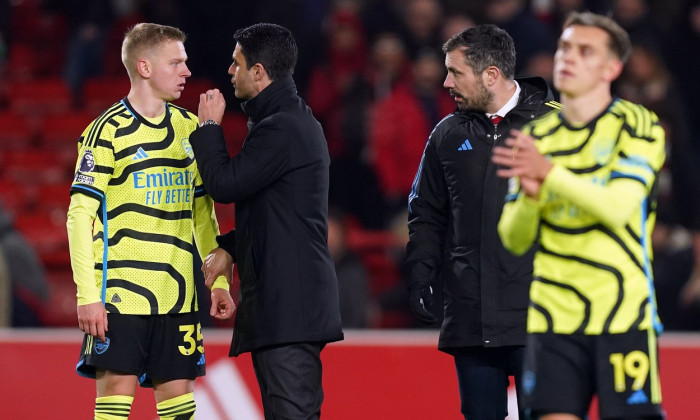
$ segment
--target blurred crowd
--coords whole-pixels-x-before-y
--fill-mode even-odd
[[[562,20],[570,10],[588,10],[613,16],[629,33],[635,48],[623,74],[614,87],[616,95],[644,105],[657,113],[666,130],[667,160],[660,178],[657,228],[654,237],[656,288],[661,319],[669,330],[700,330],[700,211],[700,140],[693,134],[700,132],[700,82],[700,0],[390,0],[262,0],[257,2],[157,0],[0,0],[0,121],[29,120],[29,134],[16,138],[0,132],[0,197],[7,213],[0,220],[0,319],[0,326],[71,325],[71,290],[69,259],[58,232],[56,255],[44,251],[47,227],[34,238],[26,234],[37,222],[25,215],[46,206],[48,197],[38,185],[30,209],[17,203],[31,181],[18,179],[11,163],[44,146],[53,162],[65,160],[65,172],[46,180],[66,193],[47,219],[64,231],[59,214],[67,197],[76,152],[74,143],[83,128],[75,129],[71,141],[59,147],[40,131],[49,115],[67,120],[66,115],[87,114],[79,123],[85,125],[104,108],[128,92],[122,91],[107,104],[90,102],[98,93],[129,82],[120,61],[120,44],[124,31],[136,22],[147,21],[177,26],[189,34],[186,46],[194,82],[188,85],[190,101],[180,103],[195,112],[200,86],[221,88],[228,102],[229,114],[224,124],[232,154],[245,136],[245,124],[226,73],[234,46],[232,35],[237,28],[261,21],[278,23],[292,30],[301,51],[295,76],[300,92],[324,127],[331,156],[330,226],[329,239],[340,282],[343,322],[348,328],[416,326],[409,313],[402,273],[403,253],[407,238],[406,201],[427,139],[433,127],[455,107],[442,84],[445,74],[442,44],[452,35],[475,24],[493,23],[508,31],[515,40],[517,56],[516,77],[541,76],[551,83],[553,55]],[[20,85],[37,85],[57,78],[65,85],[68,99],[42,117],[37,106],[17,104],[13,95]],[[26,270],[28,262],[11,256],[18,249],[37,253],[36,263],[42,269]],[[67,306],[65,315],[41,308]],[[25,234],[26,240],[5,240],[9,234]],[[36,316],[19,316],[15,307]],[[59,97],[46,89],[45,96]]]

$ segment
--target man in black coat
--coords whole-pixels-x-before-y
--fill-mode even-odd
[[[339,306],[338,287],[333,263],[327,244],[327,209],[330,160],[322,128],[298,94],[292,76],[297,56],[297,47],[290,31],[278,25],[257,24],[235,32],[236,45],[229,71],[237,98],[245,100],[242,106],[249,119],[249,132],[240,153],[231,158],[227,152],[220,123],[224,113],[225,101],[217,88],[200,95],[199,118],[201,126],[190,138],[206,190],[217,202],[236,203],[236,229],[218,238],[219,247],[206,258],[204,265],[206,283],[224,272],[230,273],[232,260],[238,264],[241,287],[230,355],[234,356],[250,351],[262,397],[266,419],[318,419],[323,398],[320,352],[326,343],[343,339]]]
[[[435,306],[444,306],[444,315],[438,348],[454,356],[460,390],[462,414],[470,420],[506,418],[508,377],[514,374],[519,397],[520,380],[526,335],[526,321],[533,256],[532,250],[522,257],[515,257],[503,247],[496,230],[507,191],[507,181],[495,176],[496,167],[490,160],[492,148],[503,143],[510,129],[517,128],[557,106],[545,81],[539,78],[514,79],[515,55],[513,40],[506,32],[493,25],[481,25],[454,35],[443,47],[448,74],[444,83],[457,103],[458,109],[438,123],[429,138],[409,198],[409,240],[406,259],[409,273],[410,307],[417,318],[426,323],[436,323]],[[432,286],[442,281],[443,302],[433,302]]]

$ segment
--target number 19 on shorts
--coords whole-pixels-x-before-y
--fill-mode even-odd
[[[650,365],[648,355],[642,351],[636,350],[627,354],[619,353],[614,353],[610,354],[609,360],[613,367],[614,379],[614,384],[616,392],[626,392],[627,377],[633,378],[633,381],[631,386],[632,390],[637,390],[643,388],[649,374],[649,369]]]

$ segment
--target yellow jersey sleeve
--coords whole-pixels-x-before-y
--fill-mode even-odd
[[[193,216],[194,232],[195,242],[202,261],[203,261],[209,252],[218,246],[216,241],[216,237],[219,233],[219,228],[215,213],[213,200],[209,195],[205,193],[202,185],[195,187],[195,195]],[[229,284],[224,276],[219,276],[212,285],[212,289],[219,288],[229,290]],[[197,175],[197,181],[199,176]]]
[[[518,192],[519,186],[517,178],[513,178],[509,180],[509,193],[506,200],[498,226],[498,233],[505,248],[515,255],[522,255],[530,248],[536,239],[539,226],[539,206],[537,202],[525,194]]]
[[[565,199],[582,209],[608,227],[620,227],[625,225],[647,195],[646,187],[638,182],[624,179],[604,185],[595,184],[586,179],[577,176],[562,166],[555,165],[542,183],[547,189],[559,195],[559,199]]]
[[[77,289],[78,306],[102,301],[101,292],[98,288],[95,281],[93,250],[93,222],[100,204],[97,200],[83,194],[72,194],[67,217],[67,227],[72,270]]]

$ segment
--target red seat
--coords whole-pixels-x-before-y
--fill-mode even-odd
[[[4,177],[0,179],[0,205],[8,214],[15,216],[19,213],[35,207],[39,201],[39,190],[37,186],[15,181]]]
[[[21,41],[25,41],[34,39],[41,28],[41,13],[42,15],[40,0],[29,0],[14,3],[11,8],[11,33],[14,40]]]
[[[372,251],[383,251],[395,246],[397,239],[390,231],[384,231],[366,230],[361,227],[355,222],[349,222],[347,225],[347,237],[348,247],[358,253],[364,253]]]
[[[6,153],[4,159],[3,178],[19,183],[28,184],[64,184],[68,182],[72,179],[75,161],[73,160],[68,160],[68,151],[65,155],[62,153],[58,154],[54,151],[42,150],[27,150],[25,151],[15,151]],[[72,150],[71,159],[77,159],[77,152]]]
[[[66,53],[66,41],[68,34],[68,27],[65,16],[51,11],[43,5],[44,0],[25,0],[21,1],[13,1],[10,10],[10,35],[13,47],[18,44],[29,46],[32,62],[31,73],[23,73],[20,68],[16,68],[13,62],[17,59],[12,57],[14,52],[10,51],[8,71],[8,76],[12,81],[41,76],[60,76],[63,69],[63,64]]]
[[[399,271],[396,263],[386,251],[366,253],[359,256],[368,272],[369,276],[369,284],[371,293],[376,296],[399,285],[401,280]]]
[[[0,150],[18,150],[32,148],[36,133],[36,123],[22,115],[12,112],[0,112],[0,145]]]
[[[363,228],[353,219],[349,218],[346,224],[347,234],[346,239],[348,248],[358,255],[368,272],[370,289],[373,295],[377,295],[396,286],[400,283],[400,274],[396,261],[392,258],[393,250],[398,246],[396,237],[391,231],[375,230],[367,230]]]
[[[76,287],[72,280],[72,272],[68,270],[51,270],[48,277],[49,289],[49,302],[41,305],[38,311],[40,320],[43,325],[53,327],[77,327],[77,317],[76,310],[77,304]]]
[[[48,149],[68,150],[75,155],[77,148],[77,142],[83,132],[97,115],[87,112],[74,112],[66,115],[49,115],[42,119],[41,126],[38,135],[38,143],[41,148]]]
[[[44,209],[44,211],[51,212],[58,211],[62,213],[67,212],[70,201],[70,182],[58,184],[43,184],[38,186],[38,193],[40,200],[38,204],[40,208]]]
[[[69,265],[70,259],[68,247],[68,241],[66,225],[66,210],[53,209],[49,211],[42,210],[22,212],[15,215],[14,223],[16,228],[25,238],[36,252],[40,259],[48,269],[57,268],[64,268]]]
[[[130,82],[124,70],[124,76],[110,76],[94,77],[86,80],[83,87],[83,105],[86,111],[97,116],[109,108],[110,106],[124,98],[130,92]]]
[[[30,81],[39,76],[41,72],[41,60],[39,56],[39,51],[30,44],[22,43],[15,43],[10,46],[8,53],[7,72],[7,78],[13,82],[22,82]]]
[[[8,94],[10,107],[12,111],[21,114],[31,116],[66,113],[70,111],[72,102],[70,90],[68,86],[64,80],[60,78],[44,78],[34,80],[30,82],[22,82],[14,83],[10,86]]]

